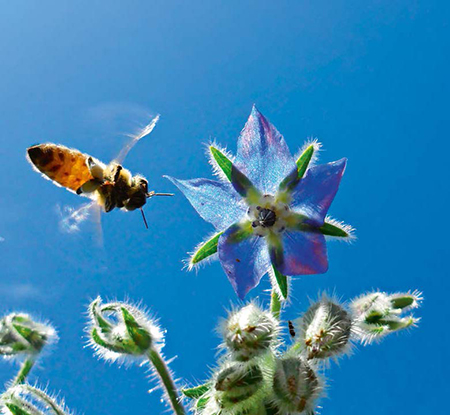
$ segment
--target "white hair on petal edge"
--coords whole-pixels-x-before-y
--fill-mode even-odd
[[[341,240],[346,242],[351,243],[357,239],[356,235],[355,234],[356,229],[350,225],[346,224],[343,222],[335,219],[330,216],[326,215],[325,222],[338,228],[345,232],[348,236],[346,237],[340,237],[329,235],[325,235],[326,239]]]
[[[211,147],[215,148],[225,155],[233,163],[235,158],[226,148],[223,147],[214,140],[205,145],[206,150],[206,154],[209,162],[213,169],[213,174],[217,176],[221,180],[229,184],[229,180],[220,167],[211,152]]]

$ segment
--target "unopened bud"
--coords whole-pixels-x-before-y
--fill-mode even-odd
[[[291,413],[300,413],[312,411],[315,406],[315,402],[320,395],[323,389],[322,383],[311,366],[309,365],[307,361],[300,357],[286,357],[277,360],[273,381],[274,400],[274,404],[278,409],[278,413],[282,414]]]
[[[407,316],[401,315],[406,311],[419,306],[421,299],[420,293],[418,292],[389,295],[383,292],[374,292],[362,296],[354,300],[351,304],[355,328],[355,332],[363,343],[369,343],[375,339],[379,339],[392,332],[407,328],[415,325],[419,321],[411,315]]]
[[[2,414],[9,415],[68,415],[69,413],[64,404],[60,404],[53,398],[49,396],[43,391],[35,387],[26,384],[14,386],[7,390],[0,398],[0,405],[2,410]]]
[[[97,351],[100,356],[108,360],[115,360],[121,357],[130,356],[145,356],[153,347],[162,348],[163,335],[158,326],[144,313],[135,307],[125,303],[117,302],[102,304],[101,298],[98,298],[91,303],[89,308],[91,323],[89,331],[90,335],[90,343]]]
[[[51,343],[57,339],[56,331],[49,325],[34,321],[28,314],[12,313],[0,320],[0,354],[6,357],[10,357],[24,355],[37,355],[43,348],[47,344]]]
[[[225,341],[225,345],[230,351],[233,359],[239,361],[247,361],[264,353],[272,347],[277,340],[277,336],[279,329],[277,320],[268,312],[261,309],[252,302],[239,310],[232,312],[222,326],[222,334]]]
[[[348,350],[349,342],[352,329],[352,322],[350,314],[340,305],[332,301],[328,298],[324,296],[321,300],[311,305],[301,318],[298,323],[300,330],[299,341],[303,349],[307,351],[307,358],[326,358],[338,355],[344,353]]]
[[[200,413],[205,414],[212,414],[217,413],[234,415],[241,414],[263,414],[264,408],[264,400],[267,394],[267,384],[264,378],[263,371],[259,365],[248,363],[232,363],[225,366],[218,372],[213,381],[213,387],[209,393],[208,401]]]

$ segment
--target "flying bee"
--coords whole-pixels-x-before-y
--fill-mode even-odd
[[[156,196],[170,196],[174,194],[164,193],[158,193],[148,190],[148,182],[142,175],[134,175],[122,166],[123,161],[130,150],[140,139],[149,134],[155,126],[160,116],[158,116],[138,134],[124,147],[117,158],[107,165],[93,157],[76,150],[58,144],[48,143],[36,145],[28,148],[27,153],[28,159],[35,169],[55,184],[63,187],[79,195],[88,197],[105,212],[109,212],[116,208],[124,209],[129,212],[140,208],[146,229],[148,225],[142,208],[146,203],[147,199]]]

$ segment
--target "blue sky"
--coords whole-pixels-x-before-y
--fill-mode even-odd
[[[435,1],[228,1],[94,1],[31,1],[3,3],[0,15],[0,117],[1,127],[0,282],[0,311],[24,310],[53,322],[61,338],[31,377],[66,397],[68,406],[79,413],[163,413],[159,392],[145,393],[151,386],[142,367],[121,368],[96,360],[89,348],[83,348],[86,305],[96,296],[142,301],[157,315],[167,332],[165,354],[178,357],[171,366],[178,377],[190,381],[206,379],[219,340],[212,330],[236,296],[217,262],[193,274],[182,270],[182,259],[213,228],[200,219],[181,194],[148,202],[146,210],[151,229],[145,231],[139,213],[113,212],[103,217],[105,252],[95,247],[91,228],[77,235],[62,234],[58,228],[57,206],[79,206],[83,200],[41,179],[25,161],[25,149],[32,144],[49,141],[75,147],[104,161],[111,159],[124,141],[118,133],[142,120],[141,107],[162,115],[155,131],[132,150],[125,166],[148,177],[152,190],[176,191],[162,174],[183,178],[212,177],[202,145],[213,138],[234,152],[237,137],[254,104],[280,130],[294,153],[309,136],[317,137],[325,147],[320,160],[327,162],[348,156],[348,167],[330,213],[356,227],[358,239],[353,245],[329,243],[330,270],[326,275],[298,278],[293,284],[293,298],[283,317],[294,319],[321,290],[334,291],[346,300],[374,287],[388,291],[420,289],[425,297],[420,328],[389,338],[379,345],[361,348],[328,371],[328,397],[322,401],[323,414],[397,414],[442,413],[442,395],[448,391],[448,283],[446,213],[448,204],[449,58],[448,3]],[[131,117],[114,124],[98,114],[113,114],[118,107]],[[267,279],[249,297],[268,303]],[[16,368],[0,361],[0,384],[11,378]]]

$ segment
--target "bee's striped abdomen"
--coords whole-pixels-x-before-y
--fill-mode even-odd
[[[50,179],[62,186],[70,190],[75,191],[85,183],[93,178],[87,164],[88,155],[84,154],[77,150],[71,149],[64,146],[49,143],[47,144],[42,144],[30,147],[27,151],[29,159],[37,170]]]

